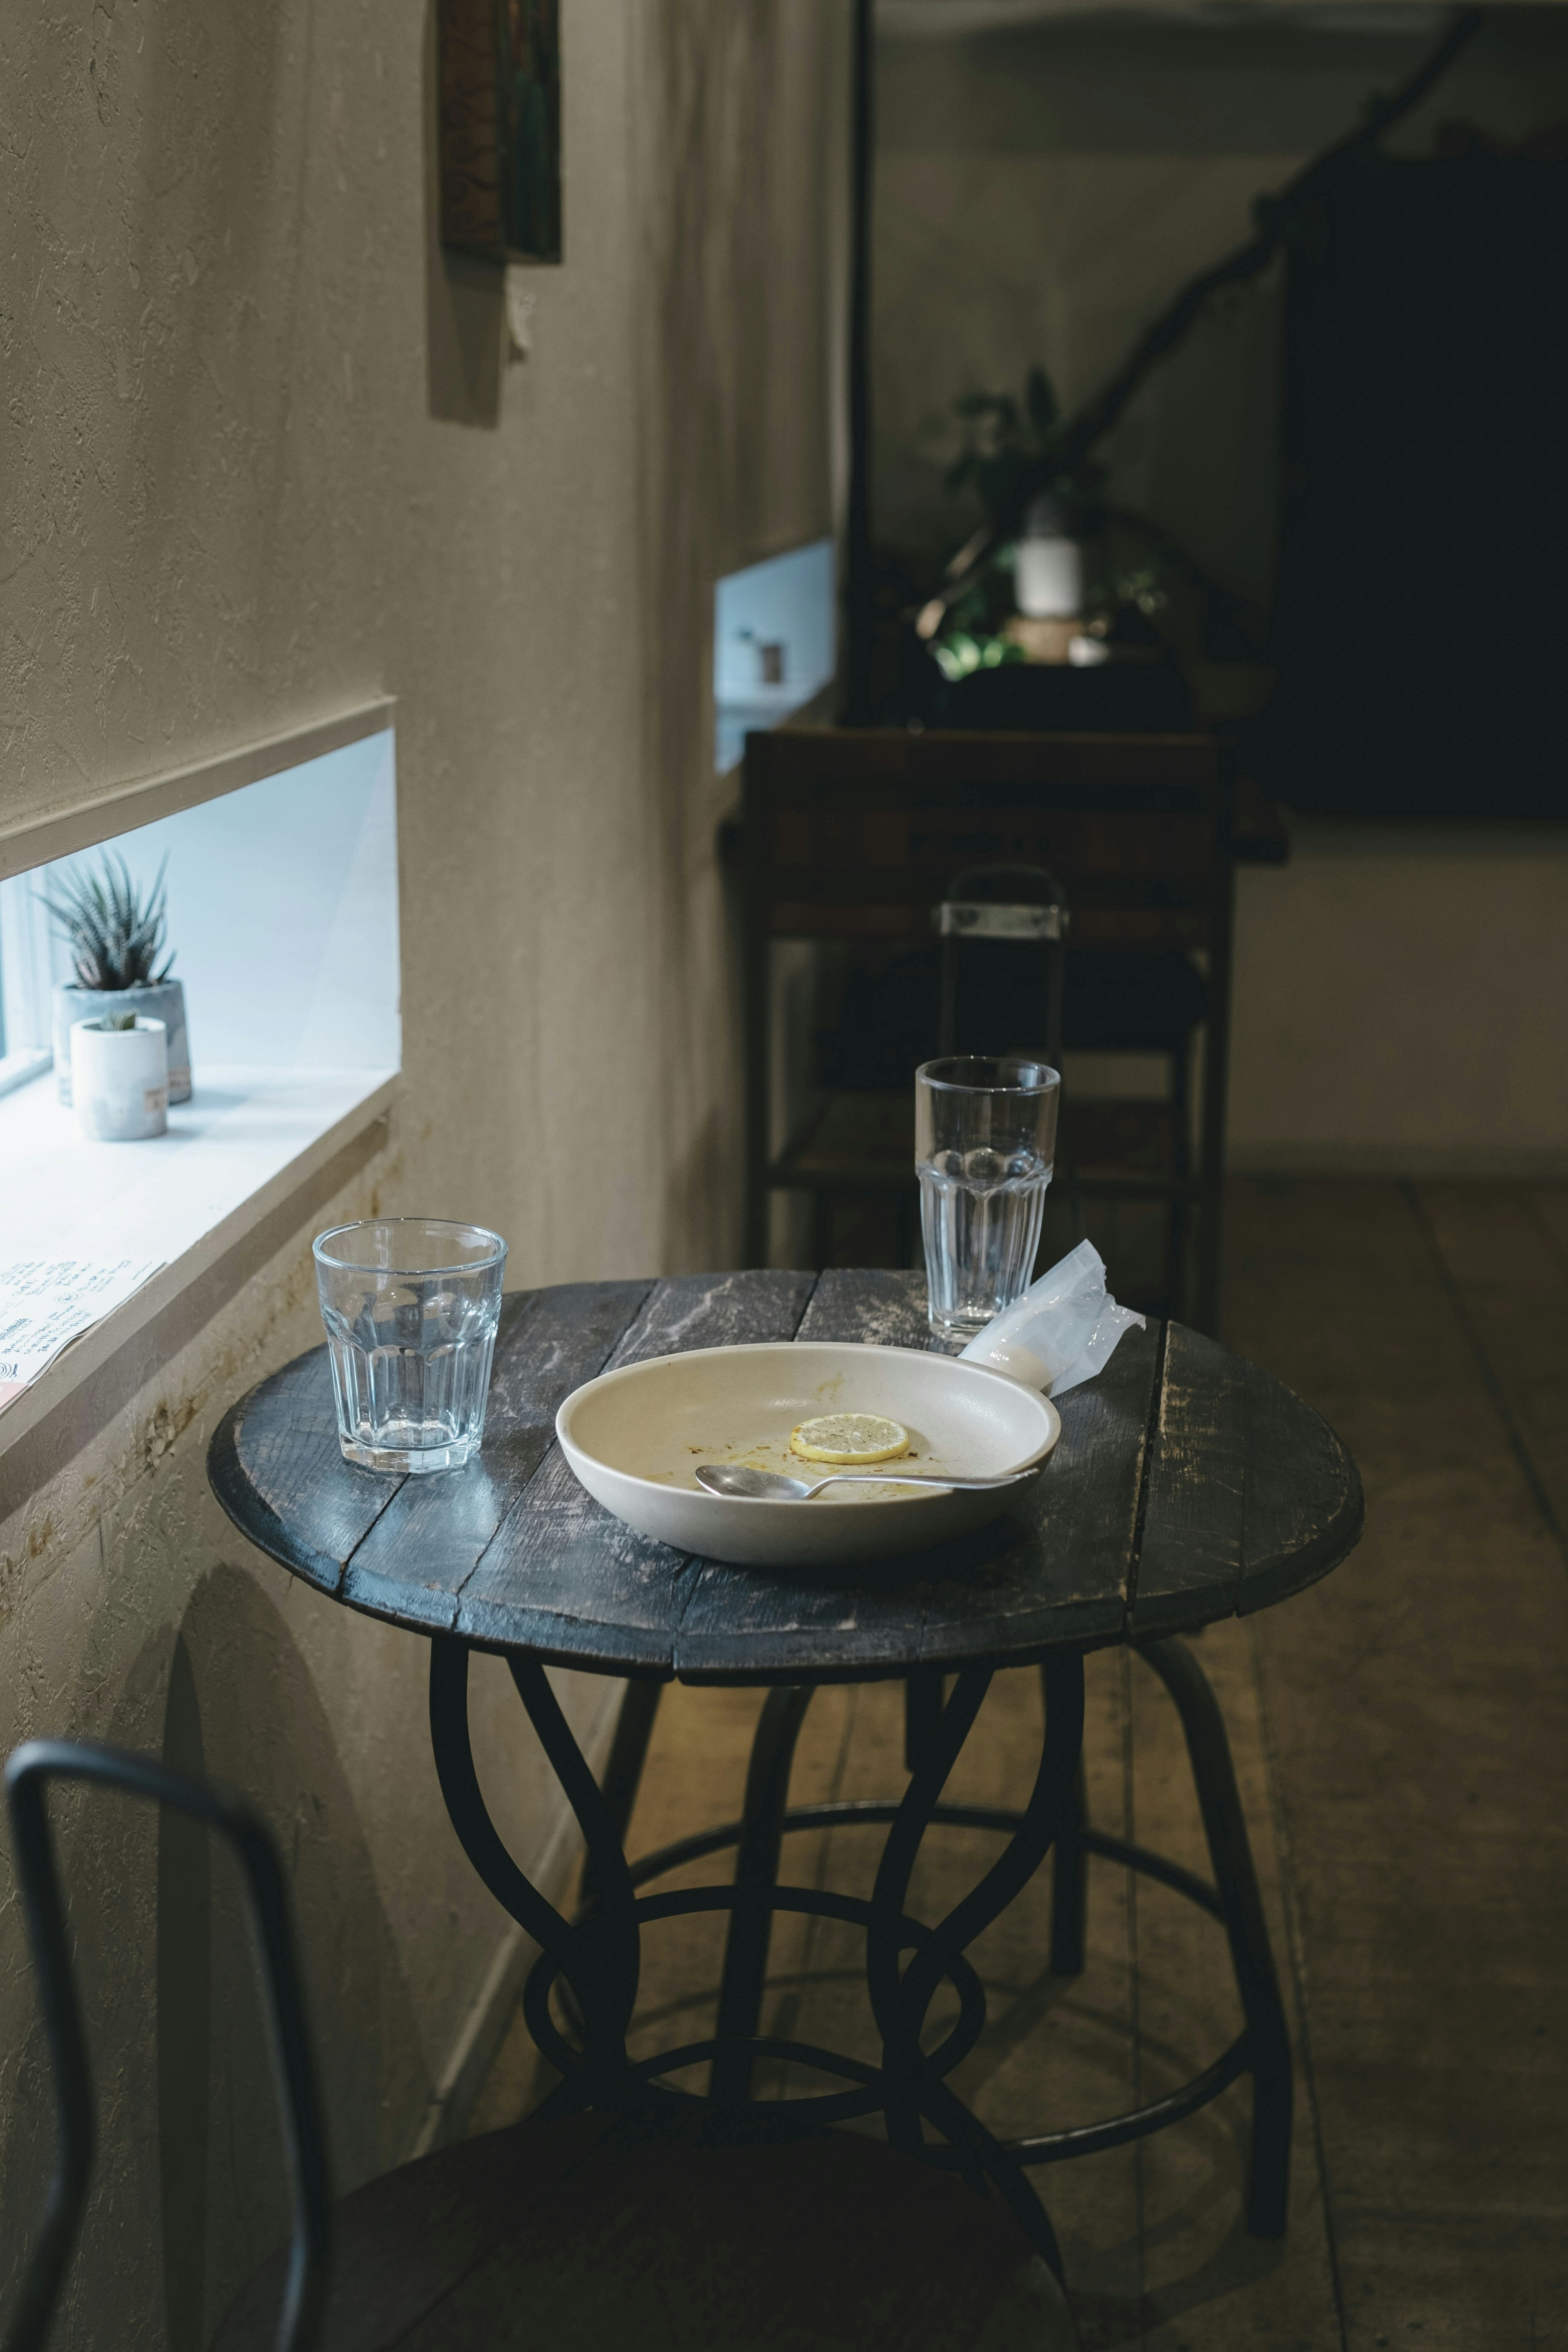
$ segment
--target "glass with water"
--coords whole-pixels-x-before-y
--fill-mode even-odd
[[[920,1184],[931,1328],[951,1340],[966,1342],[1028,1286],[1038,1246],[1046,1193],[1052,1173],[1060,1082],[1058,1073],[1043,1064],[1015,1057],[957,1056],[926,1063],[916,1072],[916,1169]]]
[[[497,1234],[474,1225],[447,1220],[404,1218],[368,1221],[328,1231],[314,1241],[319,1295],[329,1346],[343,1458],[370,1469],[416,1474],[459,1468],[478,1453],[482,1440],[507,1246]]]

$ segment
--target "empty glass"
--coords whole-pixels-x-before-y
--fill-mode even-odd
[[[497,1234],[473,1225],[439,1219],[400,1218],[353,1223],[322,1234],[314,1243],[319,1296],[329,1342],[342,1454],[349,1461],[374,1470],[423,1473],[458,1468],[478,1453],[482,1438],[507,1246]]]
[[[920,1182],[931,1328],[948,1339],[966,1342],[1028,1286],[1038,1245],[1046,1192],[1051,1178],[1060,1082],[1058,1073],[1044,1064],[1011,1057],[957,1056],[924,1064],[916,1072],[916,1171]]]

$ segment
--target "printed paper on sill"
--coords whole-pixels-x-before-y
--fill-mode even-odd
[[[130,1298],[158,1270],[163,1261],[138,1258],[0,1259],[0,1411],[17,1399],[78,1337]]]

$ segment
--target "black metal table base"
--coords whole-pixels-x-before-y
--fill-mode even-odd
[[[1195,2111],[1245,2072],[1253,2075],[1253,2139],[1247,2221],[1255,2235],[1279,2237],[1286,2225],[1291,2098],[1289,2046],[1222,1720],[1201,1667],[1179,1641],[1142,1645],[1175,1700],[1193,1761],[1216,1883],[1213,1887],[1163,1857],[1090,1830],[1085,1819],[1081,1780],[1082,1659],[1065,1653],[1044,1663],[1045,1724],[1035,1788],[1022,1810],[943,1805],[941,1794],[990,1685],[989,1668],[958,1674],[951,1696],[927,1682],[910,1706],[910,1780],[902,1799],[787,1807],[790,1769],[811,1686],[777,1686],[768,1694],[754,1738],[742,1818],[628,1864],[622,1844],[656,1701],[631,1686],[632,1727],[617,1743],[601,1791],[539,1664],[509,1656],[513,1680],[585,1839],[584,1909],[570,1921],[520,1871],[489,1818],[474,1768],[467,1715],[468,1645],[453,1636],[434,1637],[429,1706],[435,1759],[448,1812],[471,1863],[497,1899],[542,1948],[523,1996],[526,2022],[536,2043],[563,2076],[542,2113],[614,2107],[623,2112],[699,2111],[715,2132],[736,2139],[788,2137],[880,2112],[891,2144],[999,2192],[1054,2270],[1061,2271],[1054,2231],[1026,2170],[1142,2137]],[[984,2030],[986,1997],[965,1950],[1014,1899],[1055,1846],[1051,1966],[1069,1975],[1082,1967],[1087,1855],[1099,1854],[1149,1874],[1225,1924],[1246,2021],[1241,2034],[1201,2075],[1163,2099],[1100,2122],[1004,2143],[971,2113],[945,2081]],[[837,1918],[865,1930],[868,1992],[882,2048],[879,2064],[759,2032],[772,1918],[779,1911]],[[626,2048],[637,1990],[643,1924],[719,1910],[730,1916],[714,2035],[636,2062]],[[888,1833],[869,1900],[778,1884],[783,1838],[805,1829],[885,1824]],[[989,1871],[934,1927],[908,1915],[909,1885],[923,1836],[933,1822],[994,1830],[1008,1841]],[[844,2091],[753,2098],[753,2067],[771,2058],[847,2082]],[[735,1846],[733,1884],[640,1895],[636,1890],[683,1864]],[[945,1980],[957,1996],[959,2016],[935,2048],[921,2044],[932,1998]],[[552,1990],[563,1979],[580,2040],[568,2040],[552,2014]],[[705,2095],[661,2079],[708,2063]]]

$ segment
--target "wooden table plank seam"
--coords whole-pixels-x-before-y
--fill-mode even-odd
[[[1235,1612],[1243,1575],[1248,1426],[1245,1369],[1239,1359],[1210,1339],[1173,1322],[1163,1327],[1155,1390],[1158,1408],[1148,1433],[1144,1495],[1130,1566],[1128,1637],[1144,1640],[1196,1622],[1214,1622]]]
[[[1136,1598],[1139,1569],[1145,1528],[1149,1479],[1163,1386],[1169,1322],[1159,1324],[1159,1339],[1152,1389],[1142,1438],[1134,1517],[1130,1546],[1125,1606],[1123,1614],[1124,1638],[1131,1641],[1132,1614]]]

